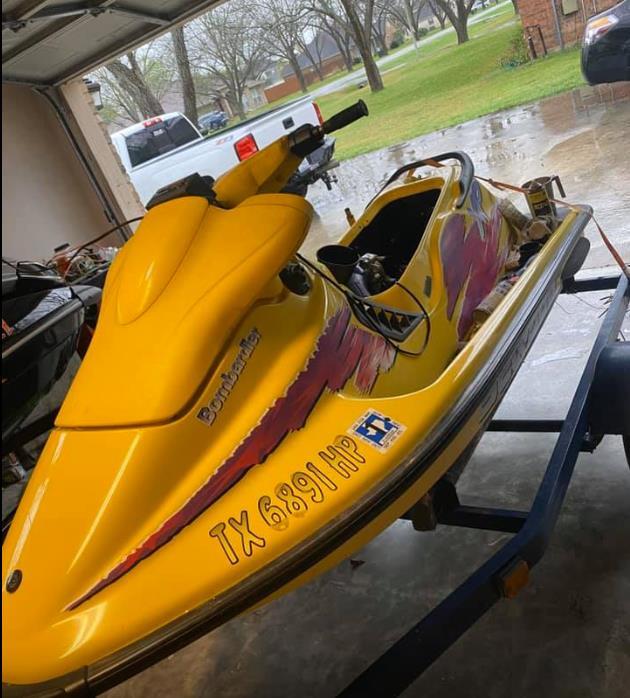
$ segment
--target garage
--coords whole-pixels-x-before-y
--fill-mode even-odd
[[[487,695],[625,696],[630,675],[630,402],[628,165],[625,154],[630,122],[627,40],[629,2],[576,3],[268,0],[264,2],[15,2],[3,4],[3,693],[9,696],[417,696]]]

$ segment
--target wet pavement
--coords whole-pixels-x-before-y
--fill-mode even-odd
[[[621,84],[582,88],[532,104],[511,109],[343,162],[336,171],[339,182],[330,193],[321,182],[310,188],[308,197],[318,214],[305,246],[306,251],[313,251],[322,244],[338,239],[346,228],[344,208],[349,207],[357,217],[382,183],[395,169],[411,161],[455,150],[463,150],[471,156],[479,175],[518,185],[532,178],[549,174],[559,174],[569,201],[592,205],[598,221],[626,259],[630,256],[630,83]],[[586,266],[598,267],[610,264],[610,256],[591,224],[588,234],[592,247]],[[513,201],[524,200],[521,195],[512,196]],[[336,137],[343,139],[343,130]]]
[[[507,535],[444,527],[430,533],[416,533],[408,522],[399,521],[353,556],[366,564],[344,563],[295,592],[231,622],[112,691],[108,697],[259,698],[333,696],[498,548]],[[520,697],[536,695],[564,698],[626,698],[630,678],[630,476],[618,438],[608,437],[592,455],[582,453],[547,554],[535,569],[528,587],[514,600],[500,602],[404,693],[405,698]],[[470,152],[481,174],[519,183],[543,173],[559,173],[571,200],[592,203],[603,226],[625,257],[630,257],[628,150],[630,131],[630,101],[604,88],[583,90],[499,114],[342,164],[339,185],[331,195],[314,190],[311,195],[320,215],[309,249],[338,236],[344,227],[344,207],[349,204],[357,214],[385,175],[407,160],[459,148]],[[600,322],[605,292],[560,297],[500,409],[498,417],[563,418]],[[554,443],[552,435],[485,434],[458,486],[467,504],[528,508]],[[592,234],[593,247],[587,265],[594,268],[609,265],[609,257]],[[199,565],[208,564],[200,553]]]

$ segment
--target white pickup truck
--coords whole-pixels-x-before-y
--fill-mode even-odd
[[[185,115],[175,112],[157,116],[114,133],[111,138],[123,164],[143,203],[147,203],[159,188],[192,174],[211,175],[214,179],[281,136],[303,125],[322,123],[322,117],[317,104],[307,99],[301,99],[243,122],[214,136],[204,137]],[[305,195],[308,185],[320,178],[330,190],[334,178],[329,171],[339,164],[332,159],[335,140],[327,137],[324,146],[307,158],[287,187],[288,191]]]

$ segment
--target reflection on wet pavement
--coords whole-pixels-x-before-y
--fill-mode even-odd
[[[558,174],[561,178],[569,201],[589,204],[594,208],[596,217],[625,259],[630,259],[630,159],[627,154],[630,137],[630,83],[581,88],[534,103],[491,115],[343,162],[337,171],[339,182],[329,193],[321,183],[311,187],[308,197],[318,213],[304,248],[311,253],[321,245],[340,237],[346,226],[344,208],[349,206],[357,216],[388,175],[406,162],[453,150],[464,150],[472,157],[478,174],[517,184],[544,174]],[[591,224],[588,233],[592,247],[585,267],[597,267],[611,264],[609,254]],[[519,195],[512,197],[518,204]]]

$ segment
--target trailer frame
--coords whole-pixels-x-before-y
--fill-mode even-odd
[[[525,511],[488,507],[474,507],[460,503],[455,484],[444,477],[432,490],[431,502],[436,522],[445,525],[505,532],[516,534],[439,604],[411,628],[339,694],[344,698],[362,697],[367,695],[398,696],[428,668],[501,598],[513,598],[527,584],[531,570],[544,555],[568,489],[579,452],[593,452],[605,434],[623,434],[627,458],[630,448],[630,422],[626,410],[620,418],[618,404],[623,404],[623,391],[629,379],[630,343],[617,341],[630,299],[630,283],[626,275],[564,280],[562,292],[570,294],[615,289],[565,418],[561,420],[533,419],[494,419],[486,431],[526,433],[557,433],[558,437],[530,509]],[[611,400],[613,407],[603,403],[595,388],[613,374],[617,377],[620,360],[623,360],[625,383],[620,380],[617,396]],[[611,357],[609,349],[615,345],[625,345],[625,357]]]

